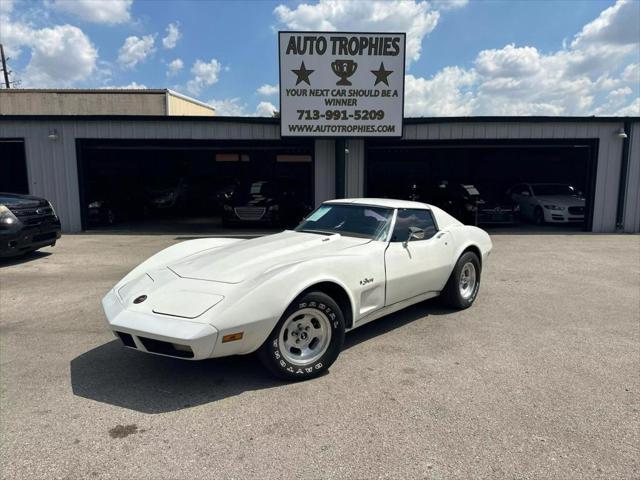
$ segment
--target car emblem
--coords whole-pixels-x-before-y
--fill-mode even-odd
[[[147,295],[141,295],[139,296],[133,300],[134,305],[135,304],[139,304],[143,302],[147,299]]]

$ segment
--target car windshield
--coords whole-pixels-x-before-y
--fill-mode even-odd
[[[536,196],[557,195],[561,195],[578,196],[578,190],[573,187],[569,185],[555,184],[536,184],[532,186],[533,191]]]
[[[343,235],[377,240],[384,239],[387,234],[394,209],[360,205],[324,204],[309,215],[303,221],[295,230],[301,232],[307,232],[325,234],[334,234],[338,233]]]

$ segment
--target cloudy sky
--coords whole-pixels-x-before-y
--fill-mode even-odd
[[[526,115],[640,115],[640,0],[529,0],[338,1],[326,0],[301,2],[177,0],[0,0],[0,39],[8,53],[13,76],[24,87],[56,87],[79,88],[127,87],[170,88],[213,104],[221,115],[269,115],[278,107],[277,30],[288,30],[407,31],[406,116]]]

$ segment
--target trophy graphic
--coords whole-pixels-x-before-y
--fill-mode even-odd
[[[351,76],[356,72],[358,64],[352,60],[348,59],[338,59],[331,63],[332,71],[341,79],[335,83],[338,85],[345,86],[349,86],[353,84],[347,78]]]

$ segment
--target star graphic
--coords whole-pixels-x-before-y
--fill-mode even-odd
[[[387,86],[389,86],[388,80],[388,76],[394,71],[389,70],[385,70],[384,65],[382,61],[378,70],[371,70],[371,74],[372,72],[376,77],[374,85],[375,86],[382,82]]]
[[[302,62],[300,68],[291,70],[295,75],[296,73],[297,77],[296,86],[302,82],[306,82],[310,87],[310,81],[309,76],[316,70],[312,70],[306,69],[304,62]]]

